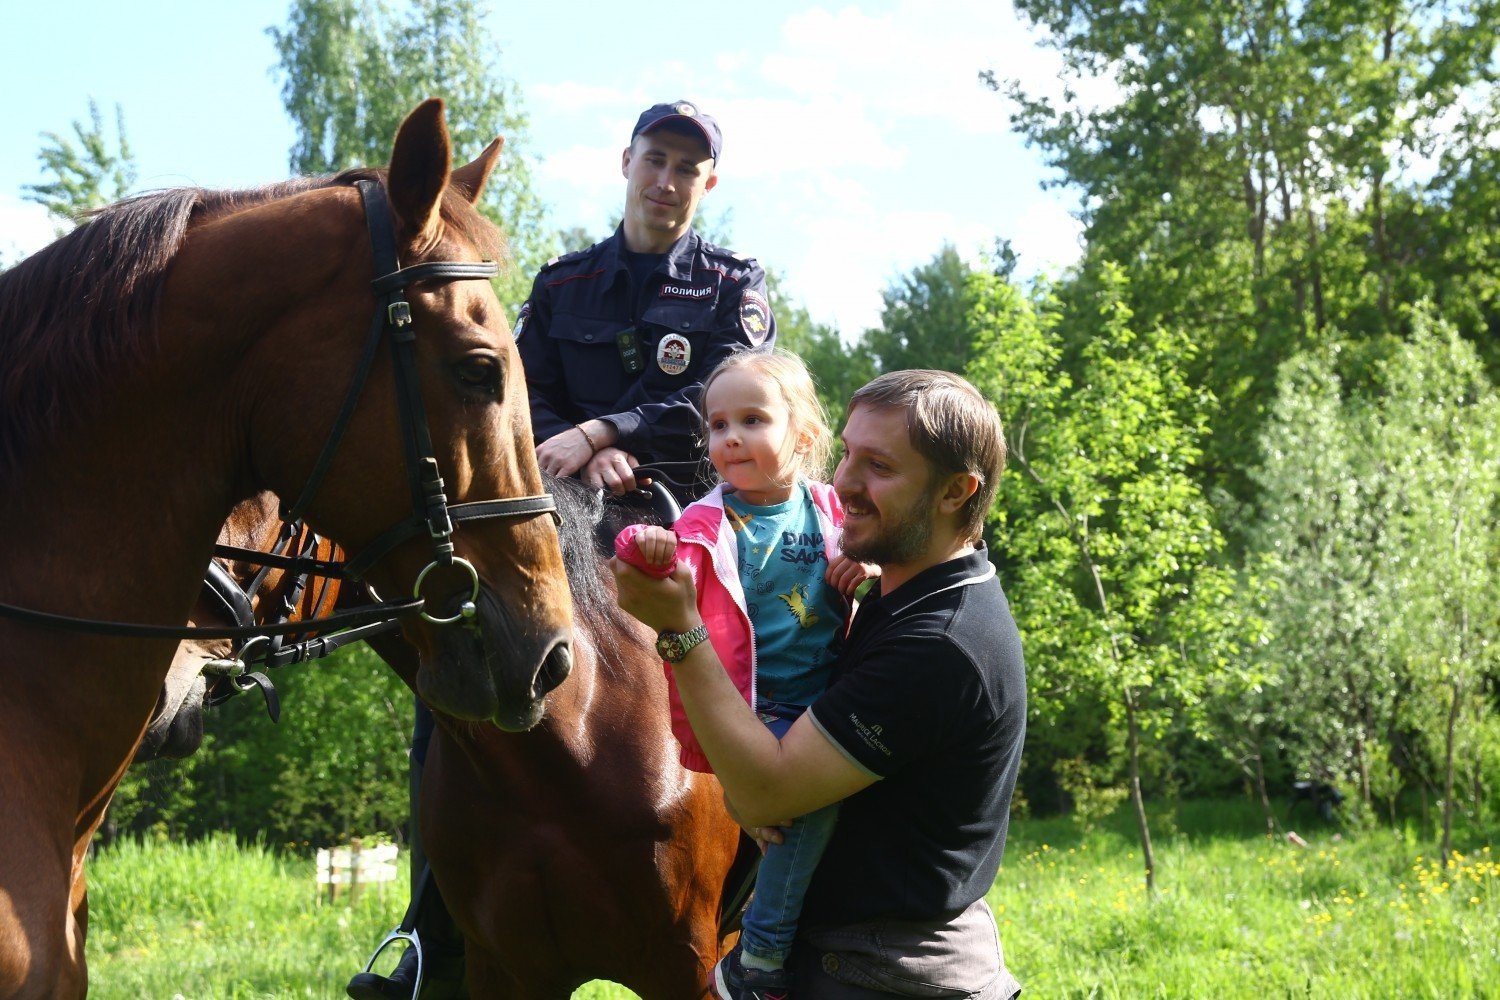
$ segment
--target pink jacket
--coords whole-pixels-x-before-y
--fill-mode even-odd
[[[673,528],[679,539],[676,558],[690,567],[697,594],[698,608],[713,647],[731,680],[753,709],[756,705],[755,686],[757,667],[754,633],[740,579],[737,547],[733,531],[724,512],[723,484],[685,509]],[[686,768],[707,773],[712,770],[686,718],[670,665],[664,664],[669,686],[671,725],[681,747],[681,761]],[[830,562],[838,555],[839,530],[844,519],[841,505],[831,486],[806,479],[823,531],[825,552]],[[646,526],[633,524],[620,533],[614,545],[619,558],[653,575],[663,575],[660,570],[646,564],[633,539]]]

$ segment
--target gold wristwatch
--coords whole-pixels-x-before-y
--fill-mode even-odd
[[[659,633],[656,643],[656,649],[664,661],[675,664],[681,662],[692,649],[709,637],[706,624],[702,623],[682,634],[666,630]]]

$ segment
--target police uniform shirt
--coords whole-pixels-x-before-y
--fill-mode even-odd
[[[607,420],[618,429],[617,446],[644,461],[680,461],[701,457],[701,423],[696,407],[702,384],[710,370],[730,352],[774,343],[775,326],[766,295],[765,273],[755,261],[707,243],[691,229],[676,242],[638,288],[627,260],[622,231],[588,249],[558,257],[541,270],[517,321],[515,335],[528,382],[534,438],[539,443],[591,417]]]

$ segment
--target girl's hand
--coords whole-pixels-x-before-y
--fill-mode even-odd
[[[879,576],[879,566],[864,565],[854,561],[840,553],[830,563],[824,578],[827,583],[848,599],[853,600],[857,589],[865,580]]]
[[[673,563],[678,540],[676,534],[667,528],[652,525],[644,528],[636,534],[633,540],[645,561],[650,565],[658,567],[669,566]]]

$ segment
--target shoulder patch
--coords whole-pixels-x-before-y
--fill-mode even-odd
[[[770,328],[771,313],[769,304],[765,297],[756,292],[747,290],[742,295],[739,312],[741,329],[753,347],[758,347],[766,339]]]

